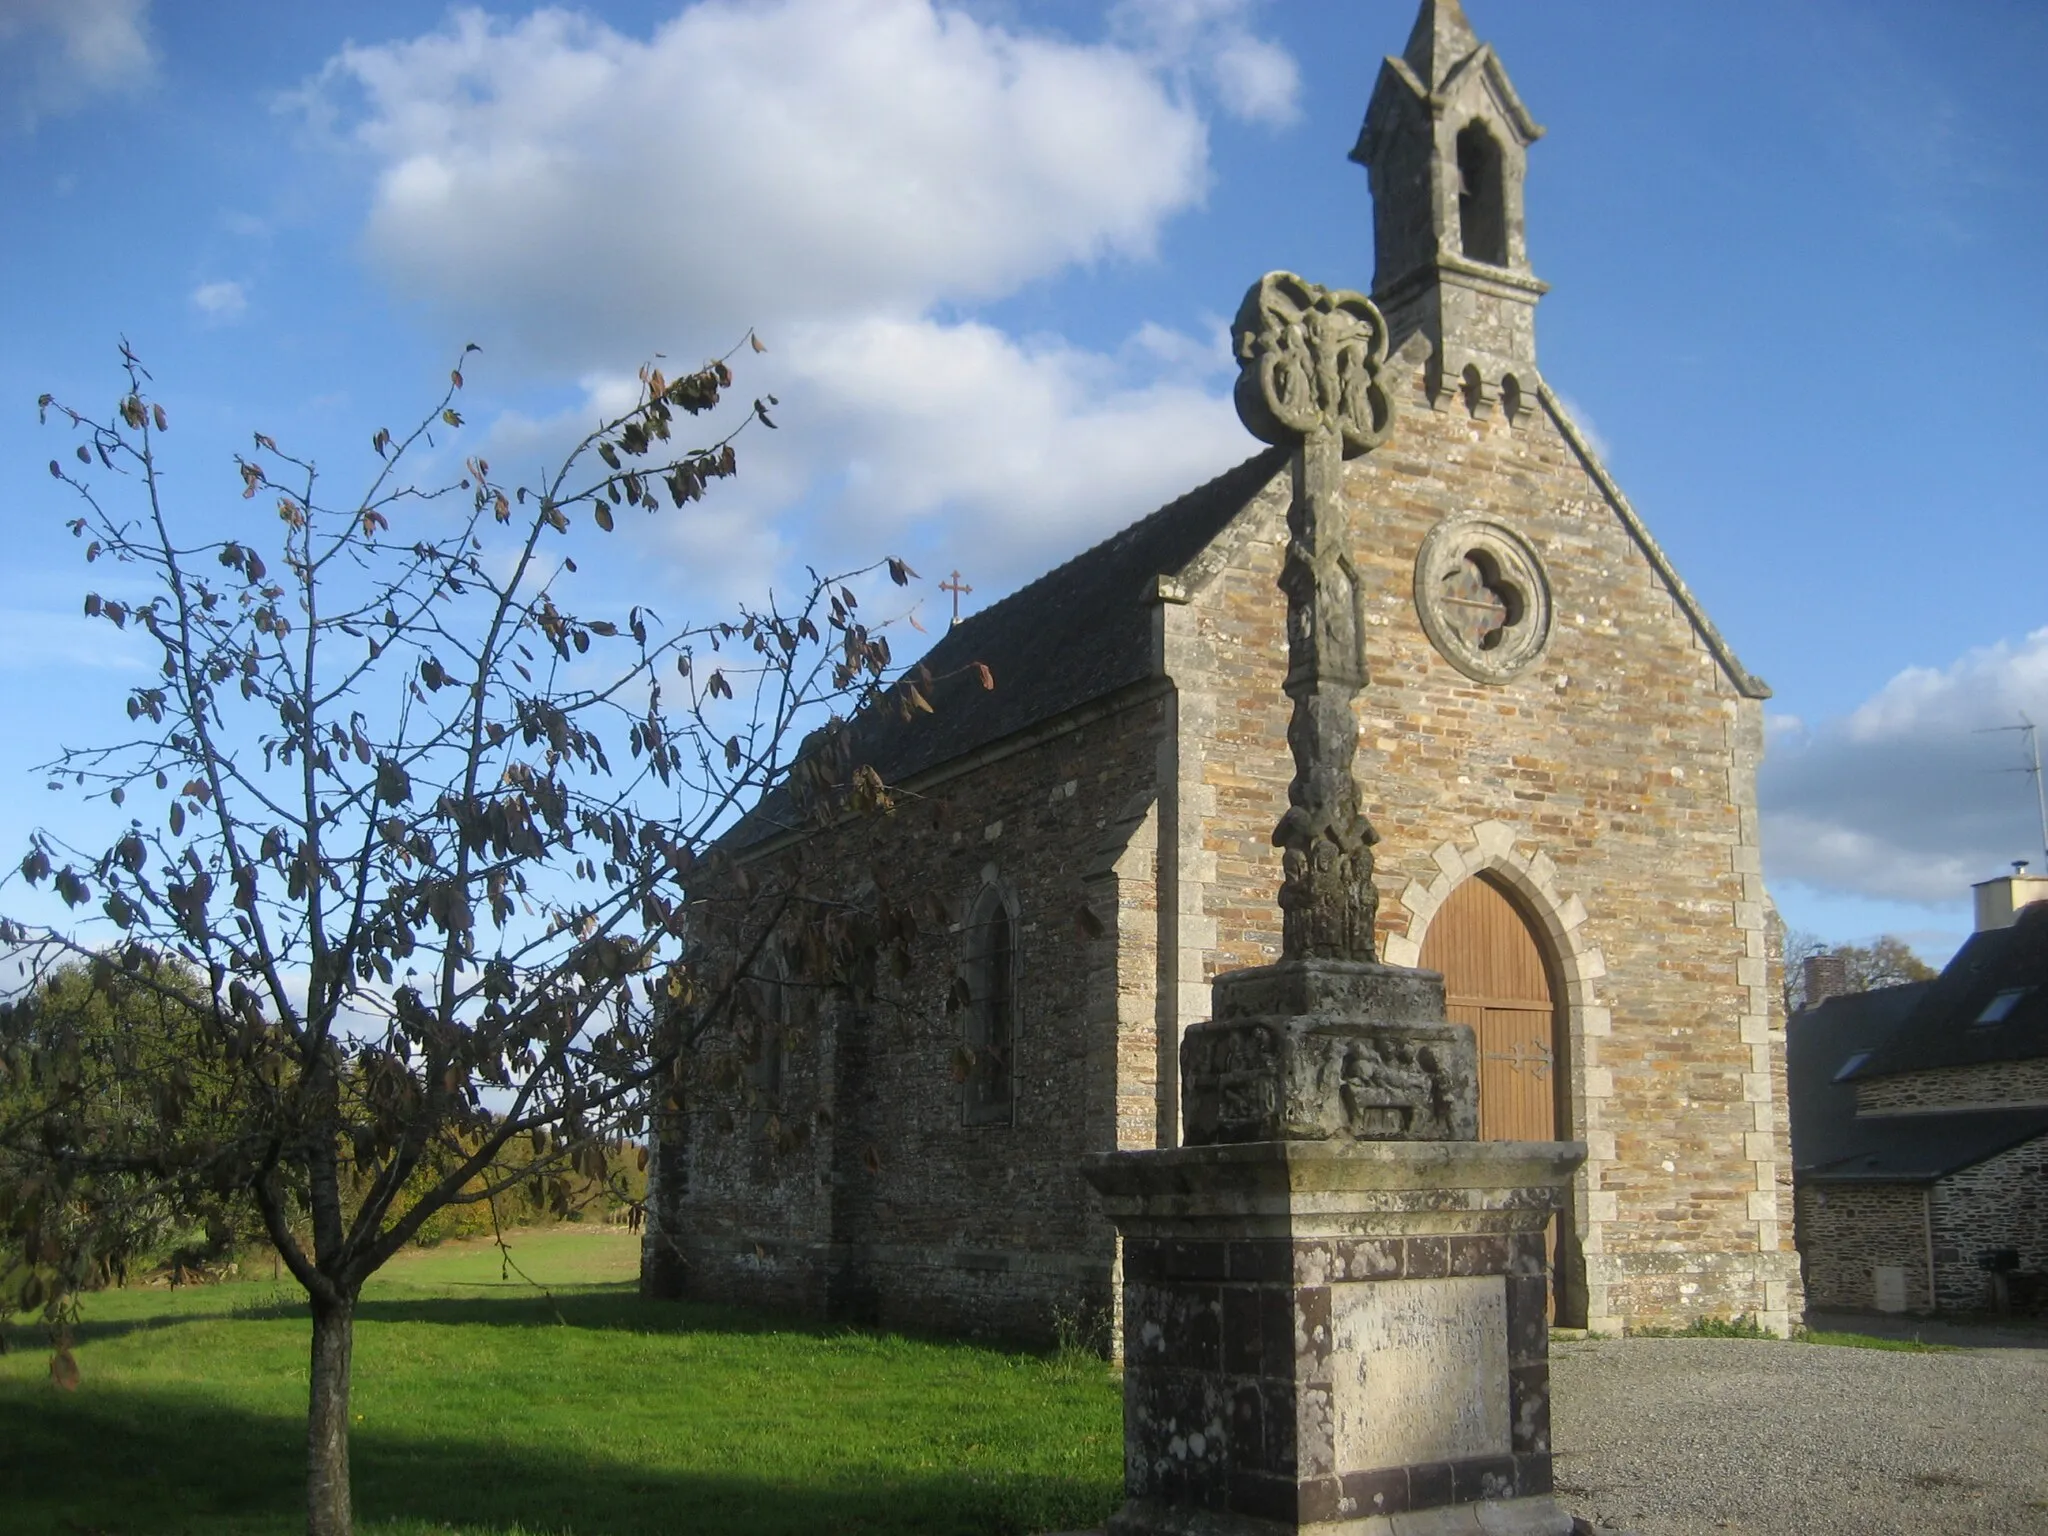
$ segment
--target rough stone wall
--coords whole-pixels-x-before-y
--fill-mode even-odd
[[[1928,1241],[1928,1189],[1918,1184],[1846,1184],[1802,1185],[1797,1196],[1797,1225],[1807,1304],[1814,1309],[1875,1310],[1881,1305],[1875,1278],[1878,1267],[1896,1267],[1903,1271],[1904,1291],[1896,1310],[1924,1312],[1933,1308]]]
[[[1383,953],[1393,963],[1414,964],[1430,919],[1456,883],[1484,870],[1513,887],[1550,941],[1572,1016],[1564,1134],[1588,1140],[1591,1155],[1575,1198],[1588,1323],[1605,1328],[1747,1312],[1782,1330],[1798,1307],[1797,1261],[1779,1203],[1790,1199],[1781,1011],[1769,972],[1753,778],[1763,739],[1760,701],[1742,696],[1547,408],[1476,418],[1460,394],[1432,409],[1419,362],[1392,441],[1346,467],[1355,563],[1363,586],[1371,684],[1361,696],[1358,771],[1377,828]],[[1276,958],[1278,858],[1269,841],[1293,769],[1285,740],[1283,601],[1276,590],[1284,539],[1285,478],[1185,578],[1165,621],[1165,659],[1180,692],[1182,757],[1177,807],[1179,1023],[1207,1016],[1206,981],[1217,972]],[[1549,572],[1554,618],[1545,656],[1507,684],[1475,683],[1433,649],[1414,608],[1414,563],[1425,534],[1454,512],[1494,517],[1534,545]]]
[[[887,1325],[1048,1340],[1058,1315],[1109,1308],[1115,1260],[1114,1236],[1076,1170],[1085,1152],[1154,1143],[1160,1118],[1155,983],[1156,774],[1170,703],[1155,688],[1088,722],[910,784],[894,817],[851,824],[827,835],[826,854],[853,877],[872,869],[910,889],[937,888],[953,911],[952,931],[923,934],[893,1006],[821,1020],[810,1049],[791,1053],[788,1113],[814,1124],[805,1148],[777,1156],[756,1136],[720,1132],[716,1106],[694,1107],[671,1125],[658,1150],[662,1195],[652,1208],[646,1282],[660,1293],[786,1305]],[[965,959],[964,919],[981,890],[997,882],[1016,900],[1020,952],[1012,1124],[967,1126],[952,1066],[964,1022],[945,1002]]]
[[[1881,1115],[1961,1109],[2048,1106],[2048,1057],[2030,1060],[1933,1069],[1872,1079],[1857,1085],[1858,1115]]]
[[[804,1033],[785,1057],[780,1095],[784,1116],[806,1132],[802,1146],[781,1152],[772,1143],[759,1116],[736,1110],[724,1096],[700,1090],[677,1112],[659,1116],[652,1127],[647,1218],[642,1244],[641,1287],[644,1295],[746,1302],[775,1309],[820,1311],[827,1305],[838,1142],[845,1129],[833,1111],[846,1065],[837,1018],[830,1011],[799,1021]]]
[[[1980,1310],[1992,1305],[1991,1278],[1978,1262],[1985,1252],[2016,1247],[2021,1273],[2048,1274],[2048,1137],[2040,1137],[1937,1182],[1932,1195],[1936,1305],[1943,1310]]]

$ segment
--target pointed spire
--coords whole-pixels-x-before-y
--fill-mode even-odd
[[[1404,60],[1428,89],[1433,92],[1443,85],[1448,76],[1479,47],[1478,40],[1462,9],[1461,0],[1422,0],[1422,6],[1403,54]]]

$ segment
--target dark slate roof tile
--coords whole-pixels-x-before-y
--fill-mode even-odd
[[[1155,676],[1152,612],[1158,576],[1177,574],[1200,556],[1286,465],[1287,449],[1269,447],[949,629],[920,662],[934,676],[931,713],[915,712],[906,720],[892,696],[855,720],[854,755],[893,785]],[[789,820],[780,791],[769,796],[733,833],[733,846],[745,846],[782,830]],[[983,688],[975,664],[988,667],[995,687]]]
[[[2038,1138],[2048,1137],[2048,1109],[2033,1108],[1868,1117],[1864,1122],[1864,1145],[1849,1155],[1814,1168],[1798,1170],[1800,1178],[1813,1183],[1927,1182],[1955,1173]]]
[[[1855,1083],[1841,1079],[1844,1070],[1880,1049],[1932,987],[1931,981],[1833,997],[1817,1007],[1794,1015],[1788,1024],[1786,1053],[1792,1151],[1795,1169],[1803,1172],[1871,1149],[1884,1138],[1856,1116]]]
[[[2011,927],[1976,932],[1960,949],[1899,1029],[1856,1075],[1863,1079],[1938,1068],[1988,1064],[2048,1057],[2048,901],[2024,907]],[[2017,993],[2000,1018],[1982,1023],[1990,1004],[2003,993]]]
[[[952,628],[921,661],[942,680],[934,712],[903,720],[895,709],[874,710],[859,726],[861,756],[894,783],[1153,676],[1152,617],[1156,578],[1181,570],[1207,548],[1285,464],[1285,450],[1268,449],[1158,510]],[[985,691],[970,669],[979,661],[993,672],[995,689]]]

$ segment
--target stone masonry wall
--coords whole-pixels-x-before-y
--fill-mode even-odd
[[[1797,1261],[1779,1203],[1790,1199],[1781,1012],[1769,974],[1753,780],[1763,741],[1760,702],[1740,695],[1548,408],[1476,420],[1455,393],[1433,409],[1418,362],[1391,442],[1346,467],[1355,563],[1363,590],[1371,684],[1360,697],[1357,769],[1377,830],[1384,958],[1414,964],[1430,919],[1457,883],[1485,870],[1514,888],[1549,940],[1571,1011],[1565,1135],[1587,1140],[1591,1154],[1576,1195],[1587,1321],[1597,1328],[1747,1312],[1782,1330],[1798,1307]],[[1176,826],[1179,1024],[1207,1016],[1206,982],[1217,972],[1276,958],[1279,860],[1269,841],[1293,770],[1286,742],[1284,602],[1277,590],[1288,489],[1283,477],[1183,579],[1165,618],[1165,662],[1179,689],[1182,752]],[[1433,649],[1414,608],[1414,565],[1425,534],[1450,513],[1478,513],[1506,524],[1534,546],[1548,570],[1554,614],[1547,654],[1507,684],[1474,682]]]
[[[1875,1270],[1893,1266],[1903,1271],[1904,1291],[1898,1311],[1931,1311],[1927,1187],[1915,1184],[1843,1184],[1805,1185],[1798,1191],[1797,1224],[1807,1304],[1814,1309],[1875,1310],[1880,1306]]]
[[[1967,1108],[2024,1107],[2048,1105],[2048,1058],[1934,1069],[1872,1079],[1857,1085],[1858,1115],[1897,1114]]]
[[[696,1107],[671,1126],[658,1151],[663,1195],[651,1212],[646,1283],[661,1293],[792,1306],[878,1324],[1048,1341],[1059,1316],[1110,1309],[1115,1261],[1114,1235],[1076,1169],[1085,1152],[1154,1143],[1160,1121],[1158,1040],[1153,1002],[1157,814],[1151,809],[1170,702],[1151,688],[1100,717],[908,787],[896,814],[827,833],[829,854],[847,871],[940,890],[954,915],[950,931],[923,934],[894,1004],[869,1016],[824,1019],[809,1050],[792,1054],[788,1109],[815,1126],[806,1147],[778,1156],[758,1137],[720,1131],[716,1106]],[[945,1003],[965,958],[964,918],[986,885],[999,884],[1017,903],[1020,947],[1013,1124],[967,1126],[952,1066],[965,1024]]]
[[[2017,1248],[2020,1272],[2036,1275],[2048,1273],[2048,1137],[2040,1137],[1937,1182],[1932,1197],[1936,1302],[1942,1310],[1980,1310],[1992,1304],[1991,1280],[1978,1261],[1988,1251]]]

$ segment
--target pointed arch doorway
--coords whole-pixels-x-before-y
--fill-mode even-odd
[[[1457,886],[1430,922],[1421,947],[1419,966],[1444,974],[1448,1020],[1472,1026],[1477,1040],[1480,1082],[1479,1131],[1481,1139],[1548,1141],[1568,1138],[1567,1013],[1557,964],[1533,923],[1507,889],[1481,873]],[[1551,1320],[1562,1325],[1578,1321],[1573,1273],[1570,1208],[1553,1219],[1547,1234]]]

